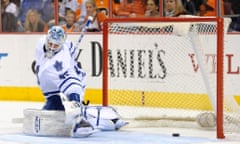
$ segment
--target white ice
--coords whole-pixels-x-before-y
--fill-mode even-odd
[[[215,131],[198,130],[189,128],[187,129],[159,127],[131,127],[131,123],[127,126],[118,131],[106,132],[99,132],[89,137],[85,138],[54,137],[39,137],[26,135],[22,133],[22,127],[21,118],[23,118],[23,110],[27,108],[41,108],[44,103],[36,102],[17,102],[1,101],[0,104],[1,113],[0,126],[0,144],[63,144],[134,144],[196,144],[240,144],[240,134],[232,134],[228,136],[224,139],[217,139]],[[178,137],[173,137],[172,134],[174,133],[178,133],[181,135]]]

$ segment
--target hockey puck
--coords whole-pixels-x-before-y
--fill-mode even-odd
[[[172,136],[175,137],[179,137],[181,135],[178,133],[173,133]]]

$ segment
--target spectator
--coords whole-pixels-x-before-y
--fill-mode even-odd
[[[76,19],[75,12],[71,10],[68,10],[66,14],[65,20],[66,18],[66,24],[63,24],[62,26],[65,32],[79,32],[80,30],[80,26],[77,22],[76,24],[75,17]]]
[[[88,19],[88,16],[92,16],[93,18],[93,20],[90,25],[88,29],[86,30],[89,32],[97,32],[102,31],[103,25],[102,27],[103,23],[103,22],[106,17],[106,15],[102,12],[98,10],[96,5],[95,0],[87,0],[85,6],[86,6],[87,14],[87,15],[84,20],[84,24]]]
[[[45,23],[40,17],[39,13],[35,10],[33,9],[29,9],[26,15],[26,19],[24,29],[27,32],[46,32],[48,29],[47,25]]]
[[[12,13],[16,18],[18,16],[19,12],[16,4],[12,2],[9,1],[11,0],[2,0],[1,3],[1,11],[3,12]]]
[[[239,0],[227,0],[227,1],[225,0],[224,3],[224,4],[227,3],[228,7],[230,4],[231,8],[230,6],[229,9],[229,11],[225,9],[224,10],[225,14],[229,14],[232,15],[230,14],[239,15],[240,13],[240,4]],[[240,32],[240,16],[235,16],[231,17],[232,21],[229,27],[229,31],[232,32]],[[231,2],[231,4],[228,3]]]
[[[43,0],[22,0],[20,11],[18,19],[18,23],[19,25],[23,25],[25,22],[26,15],[29,9],[34,9],[39,13],[41,13],[42,6]]]
[[[234,13],[235,14],[240,14],[240,4],[239,0],[231,0],[232,5],[232,9]]]
[[[66,12],[69,10],[71,10],[75,12],[76,12],[77,9],[79,9],[79,4],[77,0],[62,0],[62,1],[59,8],[59,21],[60,25],[66,23],[65,16],[66,16]]]
[[[55,24],[54,15],[54,8],[55,10],[54,5],[54,0],[43,0],[41,11],[41,17],[44,22],[45,20],[46,25],[47,23],[49,27],[53,26]]]
[[[146,10],[144,16],[149,17],[158,17],[159,15],[159,0],[147,0]]]
[[[9,1],[13,3],[19,8],[21,4],[21,2],[22,0],[11,0]]]
[[[80,10],[79,8],[76,12],[76,16],[77,20],[80,25],[84,23],[84,20],[87,14],[85,13],[87,12],[86,8],[85,4],[86,6],[86,0],[78,0],[78,2],[80,5]]]
[[[202,16],[215,16],[216,15],[215,10],[215,2],[214,2],[211,0],[207,0],[205,1],[201,4],[199,10],[200,8],[199,14],[197,15]]]
[[[182,6],[182,1],[180,0],[164,0],[164,16],[169,17],[176,17],[182,15],[188,14],[184,8],[183,4]]]
[[[121,4],[120,0],[113,0],[112,3],[112,13],[113,17],[130,17],[128,16],[132,17],[136,17],[136,14],[131,14],[131,12],[125,10],[124,6],[125,5]]]
[[[143,16],[148,17],[156,17],[160,16],[159,13],[159,0],[147,0],[146,3],[146,9]],[[128,17],[138,17],[136,13],[132,13],[128,15],[130,16]]]
[[[204,0],[202,4],[200,6],[200,10],[198,15],[201,16],[217,16],[218,14],[216,10],[216,0]],[[224,14],[224,5],[223,0],[219,0],[219,2],[221,5],[221,13],[219,13],[219,16],[223,16]]]
[[[230,0],[225,0],[224,3],[224,15],[233,15],[234,13],[232,8],[232,4]]]
[[[17,20],[17,19],[13,13],[7,12],[3,12],[2,15],[2,32],[14,32],[18,31]]]
[[[182,0],[183,5],[185,9],[189,14],[193,15],[197,15],[197,12],[196,7],[193,1],[194,0]]]
[[[236,19],[236,20],[233,24],[233,26],[232,31],[235,32],[240,32],[240,17],[239,15]]]
[[[204,0],[192,0],[192,2],[193,2],[196,9],[197,15],[198,13],[200,9],[199,9],[201,4],[202,4]]]

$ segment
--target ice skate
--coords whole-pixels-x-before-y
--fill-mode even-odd
[[[96,132],[97,132],[91,124],[86,120],[82,117],[79,116],[73,124],[73,126],[71,132],[71,137],[78,138],[88,137],[89,136]]]

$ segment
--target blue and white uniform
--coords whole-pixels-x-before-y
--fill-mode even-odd
[[[52,110],[65,110],[61,102],[60,98],[58,94],[61,92],[67,96],[71,96],[70,100],[72,99],[80,102],[84,100],[84,95],[86,84],[86,73],[80,68],[75,60],[78,51],[77,50],[72,42],[66,41],[62,44],[60,50],[54,52],[50,58],[46,54],[47,49],[46,46],[47,36],[43,36],[39,41],[36,48],[36,72],[38,83],[43,93],[47,100],[46,104],[43,109]],[[75,98],[75,94],[80,95]]]
[[[84,100],[84,96],[86,85],[86,74],[79,66],[76,60],[78,53],[78,51],[72,42],[66,40],[66,35],[63,29],[59,26],[55,26],[48,31],[48,35],[41,38],[37,44],[36,49],[36,56],[35,58],[36,62],[35,69],[38,83],[43,93],[46,98],[46,102],[43,108],[45,110],[65,110],[65,124],[73,126],[70,135],[73,137],[85,137],[90,135],[94,133],[94,128],[102,130],[116,130],[123,126],[127,124],[127,122],[122,121],[119,117],[116,111],[111,108],[97,107],[87,107],[83,106],[82,101]]]

